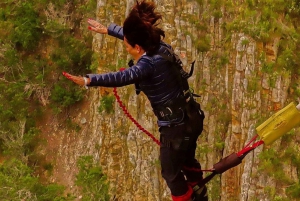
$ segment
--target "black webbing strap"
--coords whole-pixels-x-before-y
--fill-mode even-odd
[[[194,60],[191,64],[190,72],[188,73],[183,69],[181,61],[177,54],[175,54],[173,50],[167,47],[165,47],[169,55],[167,55],[164,53],[159,53],[158,55],[162,56],[164,59],[172,63],[176,63],[177,70],[179,70],[180,77],[186,80],[183,82],[181,81],[184,90],[184,94],[188,92],[194,97],[200,97],[200,95],[195,94],[192,92],[190,92],[189,83],[188,85],[187,79],[191,77],[194,71],[194,66],[195,62]]]
[[[169,54],[170,55],[167,55],[163,53],[158,53],[158,55],[162,56],[164,59],[173,63],[174,62],[178,64],[178,66],[180,66],[179,70],[182,77],[183,78],[187,79],[192,76],[194,70],[194,66],[195,62],[194,60],[191,64],[191,69],[189,73],[188,73],[183,69],[182,64],[180,60],[180,59],[177,54],[175,54],[173,50],[167,47],[165,47],[167,50]]]
[[[198,183],[196,186],[198,186],[200,189],[202,187],[207,183],[216,175],[218,174],[216,172],[212,172],[211,174],[207,176],[199,182]]]

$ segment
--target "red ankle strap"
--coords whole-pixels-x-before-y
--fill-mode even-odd
[[[189,201],[191,198],[193,191],[191,187],[189,186],[188,185],[188,190],[186,194],[179,196],[173,196],[172,194],[172,197],[173,201]]]

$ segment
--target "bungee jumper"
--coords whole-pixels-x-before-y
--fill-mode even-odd
[[[140,128],[153,139],[156,143],[160,145],[160,152],[161,174],[171,192],[172,201],[208,201],[206,184],[215,174],[220,174],[233,167],[240,164],[245,155],[264,142],[260,141],[252,145],[248,144],[244,149],[237,153],[232,154],[223,159],[210,170],[213,173],[203,179],[203,172],[200,164],[195,157],[195,152],[197,145],[197,140],[203,129],[203,121],[205,117],[204,113],[201,109],[200,105],[195,99],[196,94],[191,91],[187,80],[191,75],[193,71],[193,64],[192,64],[190,73],[184,72],[182,63],[179,58],[174,52],[172,47],[163,41],[165,35],[164,31],[156,26],[162,18],[161,14],[155,11],[156,5],[152,2],[142,0],[136,2],[124,22],[122,27],[112,23],[108,28],[93,19],[88,20],[90,30],[98,33],[110,35],[119,39],[123,40],[127,52],[133,57],[134,61],[130,62],[130,67],[121,71],[101,74],[88,74],[84,77],[72,75],[64,71],[63,75],[77,84],[86,87],[95,87],[99,86],[108,87],[120,87],[132,84],[135,84],[137,95],[142,91],[147,97],[158,120],[157,122],[160,134],[160,139],[156,140],[153,136],[141,127]],[[138,126],[140,125],[129,115],[129,118]],[[113,93],[118,97],[115,88]],[[117,98],[120,105],[121,101]]]
[[[149,2],[142,0],[135,3],[125,20],[122,27],[112,24],[107,28],[94,20],[88,19],[89,29],[98,33],[107,34],[123,40],[127,51],[135,61],[131,67],[121,71],[102,74],[89,74],[83,77],[79,76],[75,76],[68,73],[63,73],[66,77],[79,85],[90,87],[98,86],[109,87],[118,87],[135,84],[138,90],[142,91],[148,98],[154,113],[158,120],[160,136],[160,153],[161,173],[171,192],[173,201],[188,201],[193,200],[204,201],[208,201],[207,190],[205,185],[200,189],[193,191],[194,186],[203,179],[203,173],[197,170],[201,169],[200,163],[195,158],[195,152],[197,145],[197,140],[203,129],[203,124],[204,114],[200,107],[200,104],[195,101],[194,96],[189,89],[187,80],[189,73],[185,72],[182,67],[182,63],[174,52],[172,47],[163,41],[165,35],[164,31],[157,26],[162,18],[161,14],[155,11],[156,6],[153,2]]]

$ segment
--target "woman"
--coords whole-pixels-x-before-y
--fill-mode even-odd
[[[161,145],[160,150],[160,158],[162,171],[162,175],[171,191],[173,201],[184,201],[195,200],[208,201],[206,186],[197,186],[198,182],[202,180],[201,166],[195,158],[196,141],[198,137],[202,132],[204,115],[202,110],[189,91],[187,80],[183,78],[183,74],[182,64],[179,59],[175,60],[175,55],[171,46],[160,40],[165,36],[164,31],[157,27],[158,21],[162,19],[161,15],[155,11],[155,4],[144,0],[135,4],[125,21],[122,27],[112,24],[107,28],[96,21],[91,19],[88,19],[89,29],[98,33],[108,34],[123,40],[127,51],[133,57],[136,62],[132,67],[120,72],[101,74],[89,74],[84,77],[75,76],[65,73],[66,77],[79,85],[91,87],[92,86],[119,87],[131,84],[136,84],[145,94],[149,100],[155,114],[158,119]]]

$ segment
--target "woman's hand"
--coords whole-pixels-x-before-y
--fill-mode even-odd
[[[63,75],[68,79],[81,86],[83,86],[88,87],[86,86],[90,84],[90,79],[85,77],[71,75],[71,74],[64,72],[63,71]]]
[[[88,23],[89,25],[88,29],[95,32],[102,34],[107,34],[108,32],[107,28],[103,25],[95,20],[91,19],[88,19]]]

